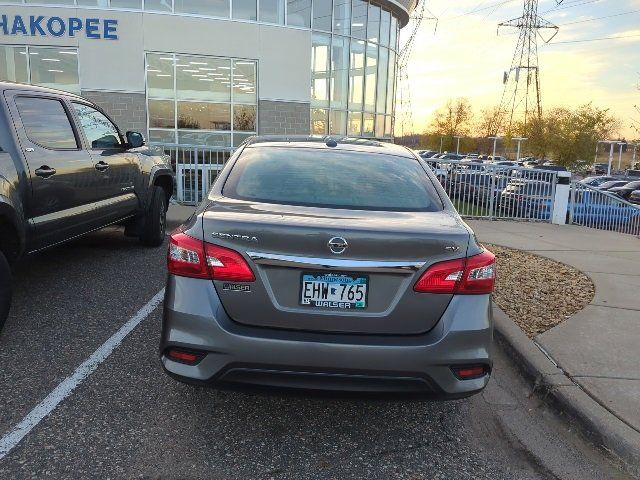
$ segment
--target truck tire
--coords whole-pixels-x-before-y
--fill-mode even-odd
[[[167,203],[166,192],[162,187],[154,186],[152,192],[151,202],[148,210],[144,218],[144,225],[140,239],[143,244],[147,246],[154,247],[160,246],[164,242],[166,230],[166,221]]]
[[[11,271],[8,263],[3,253],[0,250],[0,333],[8,316],[11,301],[12,291],[11,283],[12,283]]]

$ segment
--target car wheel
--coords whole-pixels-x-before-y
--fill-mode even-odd
[[[160,246],[164,241],[166,230],[166,223],[167,201],[165,190],[161,187],[153,187],[151,203],[145,217],[143,231],[140,237],[141,242],[146,246],[155,247]]]
[[[3,253],[0,250],[0,332],[8,316],[11,301],[12,291],[12,280],[10,267]]]

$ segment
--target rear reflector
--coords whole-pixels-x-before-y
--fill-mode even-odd
[[[429,267],[423,274],[414,286],[414,291],[421,293],[464,294],[492,294],[496,279],[495,256],[486,249],[480,254],[470,257],[437,263]]]
[[[255,277],[250,267],[241,254],[233,250],[213,244],[207,243],[187,235],[178,229],[170,235],[167,261],[168,269],[171,274],[185,277],[244,282],[255,282]]]
[[[471,379],[480,378],[486,375],[489,371],[487,365],[473,365],[475,366],[452,367],[452,369],[457,378],[463,380],[467,380]]]
[[[166,356],[171,360],[192,365],[196,364],[204,357],[204,353],[200,352],[189,351],[175,348],[171,348],[166,351]]]

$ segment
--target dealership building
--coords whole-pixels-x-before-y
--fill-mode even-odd
[[[48,86],[80,94],[102,106],[124,130],[143,131],[149,140],[156,143],[234,147],[253,134],[335,134],[374,138],[391,138],[393,134],[399,31],[407,22],[417,0],[4,0],[0,9],[0,77],[5,80]]]

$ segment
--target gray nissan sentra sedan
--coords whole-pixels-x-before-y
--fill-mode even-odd
[[[432,172],[412,151],[392,144],[330,137],[253,137],[236,151],[193,216],[169,237],[168,275],[160,351],[164,369],[177,380],[218,386],[233,385],[338,391],[418,394],[436,398],[454,399],[478,393],[487,385],[491,371],[492,327],[490,297],[495,281],[495,256],[478,244],[472,231],[460,218]]]

